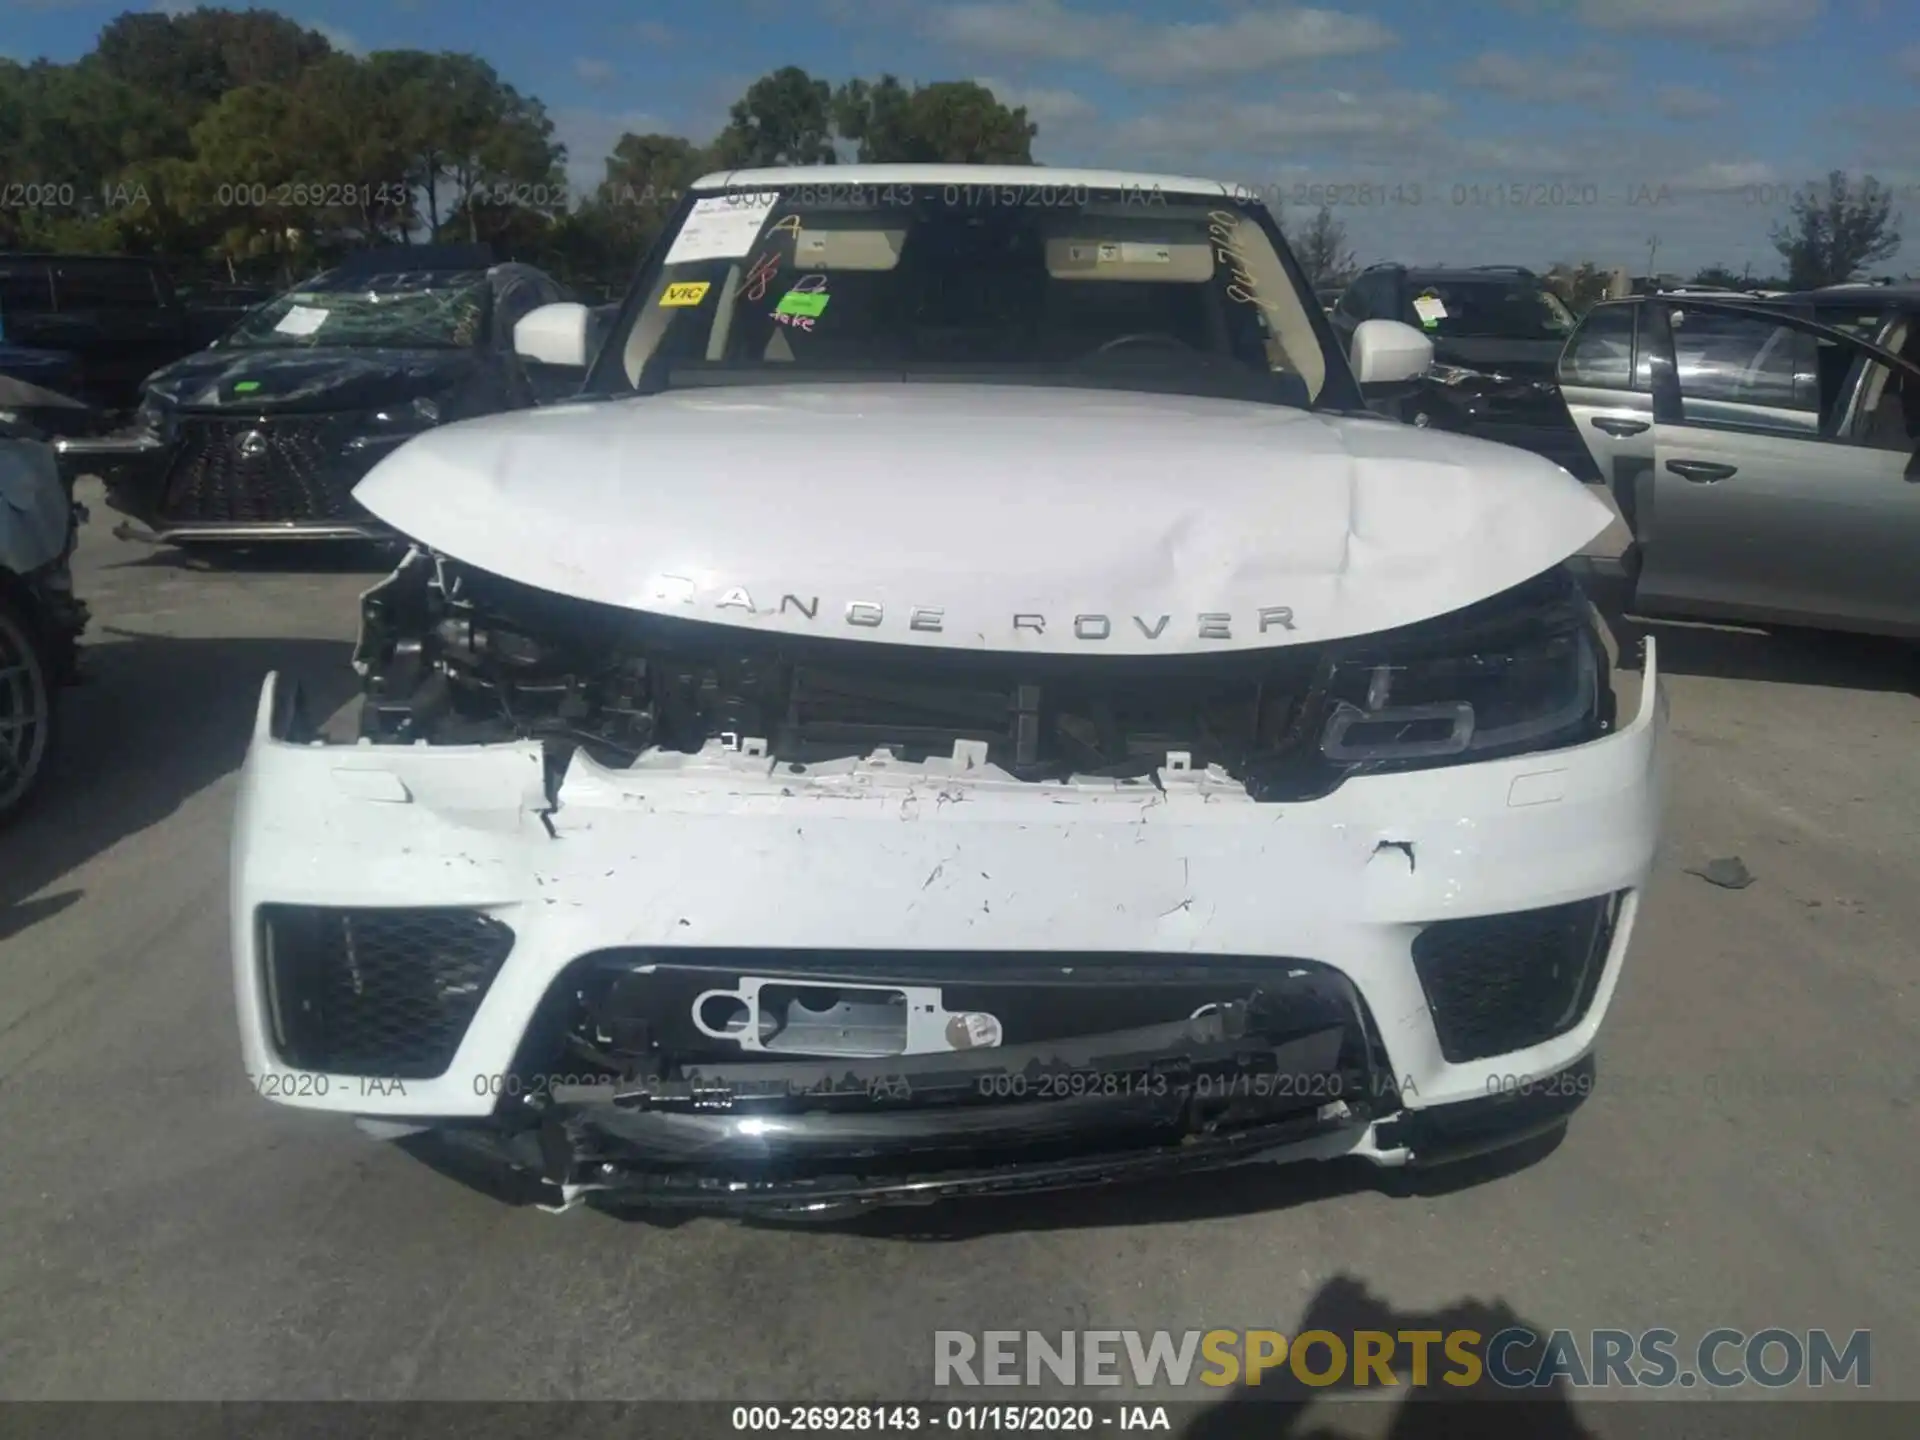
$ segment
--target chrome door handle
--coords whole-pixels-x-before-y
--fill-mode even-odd
[[[1590,423],[1592,427],[1616,438],[1622,438],[1643,433],[1650,428],[1649,422],[1601,416],[1591,418]]]
[[[1714,483],[1737,474],[1737,467],[1718,463],[1688,460],[1669,460],[1665,467],[1668,471],[1695,483]]]

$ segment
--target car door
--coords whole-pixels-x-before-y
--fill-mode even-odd
[[[1583,318],[1566,343],[1555,371],[1559,392],[1572,423],[1630,531],[1638,536],[1637,519],[1642,495],[1653,481],[1655,445],[1650,354],[1636,348],[1642,304],[1630,300],[1596,304]]]
[[[1920,376],[1852,337],[1794,316],[1703,311],[1683,301],[1647,306],[1664,352],[1654,360],[1655,465],[1650,510],[1642,509],[1637,602],[1648,610],[1894,633],[1920,626],[1920,475],[1915,456],[1920,434],[1873,427],[1861,401],[1869,392],[1901,400]]]

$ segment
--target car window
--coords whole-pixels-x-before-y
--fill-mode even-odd
[[[1080,186],[1046,206],[996,203],[997,191],[953,185],[855,187],[847,199],[809,187],[752,196],[716,195],[700,201],[644,280],[645,297],[605,352],[612,360],[596,382],[628,386],[769,383],[797,371],[925,375],[1043,385],[1084,377],[1114,387],[1270,397],[1278,403],[1311,404],[1329,373],[1310,294],[1287,269],[1272,222],[1257,208],[1207,197],[1156,194],[1149,203]]]
[[[1563,340],[1575,330],[1576,320],[1558,296],[1535,281],[1471,280],[1424,283],[1413,285],[1407,313],[1399,317],[1439,338],[1527,340]]]
[[[1357,319],[1379,319],[1398,318],[1395,314],[1397,295],[1396,277],[1392,274],[1384,272],[1361,278],[1357,283],[1358,297]]]
[[[1860,444],[1910,454],[1920,447],[1920,377],[1868,359],[1861,384],[1856,431]],[[1916,363],[1920,363],[1920,319],[1905,317],[1892,328],[1885,340],[1886,347]]]
[[[516,277],[504,286],[497,301],[495,317],[495,332],[502,343],[510,346],[514,329],[518,321],[546,301],[541,288],[528,278]]]
[[[38,315],[49,313],[53,306],[53,295],[50,269],[45,264],[10,264],[0,269],[0,317]]]
[[[222,341],[233,348],[331,347],[465,348],[478,342],[488,309],[489,281],[471,273],[422,271],[360,274],[328,273],[251,311]]]
[[[1669,316],[1682,417],[1685,422],[1801,433],[1830,433],[1848,367],[1857,352],[1837,342],[1822,342],[1811,335],[1763,318],[1721,315],[1675,307]]]
[[[1564,384],[1617,389],[1632,388],[1632,354],[1634,334],[1633,307],[1629,305],[1603,306],[1591,310],[1571,340],[1561,366],[1561,378]]]
[[[54,268],[55,303],[60,311],[127,308],[152,309],[161,303],[161,296],[152,271],[145,266],[87,263],[61,263]]]
[[[1815,307],[1812,318],[1819,322],[1869,341],[1874,341],[1889,317],[1876,309]]]

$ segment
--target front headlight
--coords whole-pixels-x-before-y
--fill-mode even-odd
[[[143,395],[135,412],[134,421],[137,428],[157,437],[164,436],[168,422],[168,411],[163,401],[150,390]]]
[[[404,404],[380,409],[370,416],[372,423],[384,429],[408,430],[429,428],[439,423],[443,415],[439,401],[422,395]]]
[[[1455,759],[1484,759],[1593,738],[1599,713],[1603,658],[1591,630],[1581,627],[1481,644],[1461,653],[1397,662],[1386,659],[1335,664],[1329,687],[1330,710],[1319,741],[1322,755],[1337,763],[1445,762]]]

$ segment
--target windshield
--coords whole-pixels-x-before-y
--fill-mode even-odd
[[[1574,316],[1554,293],[1535,283],[1518,285],[1478,281],[1420,285],[1412,302],[1414,314],[1407,319],[1435,336],[1445,338],[1478,338],[1522,340],[1564,340],[1577,325]]]
[[[248,314],[224,339],[221,348],[312,347],[355,346],[365,347],[464,348],[477,342],[484,319],[489,286],[484,277],[409,284],[408,277],[373,275],[346,281],[326,281],[280,296]]]
[[[1327,356],[1262,210],[1223,199],[1066,186],[998,187],[951,185],[796,186],[786,190],[704,195],[693,205],[624,313],[588,388],[605,391],[824,378],[961,378],[1014,383],[1096,385],[1312,404],[1328,378]]]

